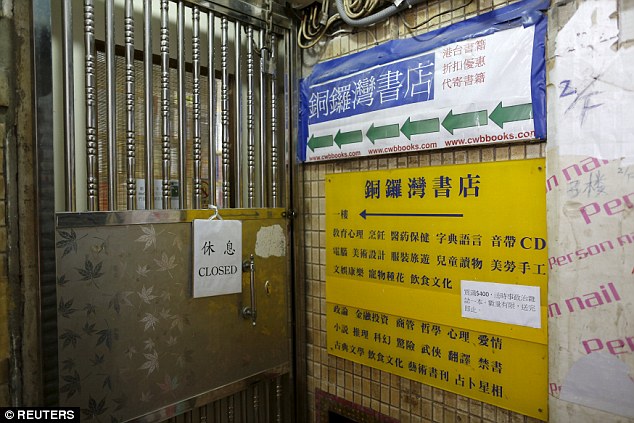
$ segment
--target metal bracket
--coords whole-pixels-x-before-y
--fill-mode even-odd
[[[270,60],[272,55],[272,49],[275,47],[272,45],[273,23],[272,0],[265,0],[265,5],[266,9],[264,13],[264,17],[266,22],[266,26],[264,30],[263,44],[261,47],[261,72],[272,75],[275,69],[274,63]]]
[[[297,212],[293,209],[289,209],[283,212],[282,213],[282,217],[290,220],[294,220],[297,216]]]
[[[255,278],[255,269],[254,256],[255,255],[251,254],[249,260],[245,260],[243,263],[243,272],[250,272],[250,306],[246,306],[242,308],[241,312],[243,319],[251,319],[253,327],[256,325],[256,319],[257,315],[256,308]]]

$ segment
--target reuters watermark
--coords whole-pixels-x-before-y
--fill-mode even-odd
[[[5,422],[46,422],[63,422],[67,423],[74,422],[80,423],[80,407],[75,407],[0,407],[0,416],[3,417]]]

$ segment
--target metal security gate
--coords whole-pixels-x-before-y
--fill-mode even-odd
[[[47,404],[81,407],[82,417],[102,420],[242,422],[293,421],[293,363],[291,181],[293,124],[291,120],[295,54],[290,21],[283,7],[274,0],[251,2],[236,0],[83,0],[33,0],[37,145],[37,161],[44,399]],[[192,220],[212,218],[217,213],[221,219],[242,221],[242,254],[245,259],[241,293],[192,299]]]

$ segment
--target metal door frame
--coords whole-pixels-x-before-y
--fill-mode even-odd
[[[56,342],[57,338],[55,311],[58,305],[45,301],[55,289],[55,246],[53,234],[55,229],[55,203],[53,157],[53,128],[52,113],[53,105],[51,0],[31,0],[33,47],[33,107],[36,197],[37,201],[35,216],[38,226],[37,251],[33,254],[37,257],[40,279],[40,292],[39,329],[41,350],[36,354],[40,363],[41,392],[34,396],[43,398],[43,404],[56,405],[58,392],[56,369],[50,369],[51,357],[57,357]],[[296,45],[296,25],[287,18],[290,14],[278,4],[274,2],[274,21],[276,25],[287,29],[287,52],[289,65],[283,76],[287,87],[285,100],[287,121],[286,134],[286,154],[289,159],[286,174],[286,200],[289,216],[294,217],[297,211],[303,208],[302,196],[303,188],[302,176],[296,152],[298,104],[298,87],[300,60]],[[293,321],[294,349],[291,374],[295,393],[295,421],[305,421],[307,417],[307,392],[305,328],[305,297],[303,261],[303,219],[293,219],[290,263],[294,277],[291,286],[291,317]],[[262,23],[256,17],[262,10],[243,0],[194,0],[189,2],[252,24]]]

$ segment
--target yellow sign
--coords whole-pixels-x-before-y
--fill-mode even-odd
[[[328,350],[332,354],[541,419],[547,419],[547,266],[544,177],[544,159],[326,175],[326,284]]]

